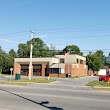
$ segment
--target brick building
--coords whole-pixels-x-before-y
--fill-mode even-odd
[[[88,70],[88,68],[86,64],[86,58],[79,55],[57,55],[54,57],[46,57],[32,58],[32,75],[35,76],[48,76],[46,75],[53,76],[60,76],[64,77],[68,76],[69,73],[72,77],[77,76],[87,76]],[[14,61],[14,74],[16,74],[27,75],[29,72],[29,64],[30,58],[15,58]]]

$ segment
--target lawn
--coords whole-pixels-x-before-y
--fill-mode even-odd
[[[97,81],[91,81],[93,82],[89,82],[89,83],[85,85],[89,86],[93,86],[92,87],[96,86],[105,87],[110,87],[110,82]]]
[[[14,80],[9,81],[11,80],[5,81],[0,81],[0,84],[5,85],[14,85],[25,86],[32,83],[49,83],[55,81],[54,79],[49,79],[49,80],[46,78],[35,78],[30,80],[26,79]]]

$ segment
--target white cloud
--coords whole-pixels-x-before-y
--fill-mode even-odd
[[[20,42],[8,39],[2,38],[0,38],[0,41],[6,43],[20,43]]]

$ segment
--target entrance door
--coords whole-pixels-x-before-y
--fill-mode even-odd
[[[27,76],[29,72],[29,68],[28,70],[29,66],[28,64],[21,64],[21,75]]]
[[[41,76],[42,69],[42,65],[40,64],[33,64],[33,76]]]

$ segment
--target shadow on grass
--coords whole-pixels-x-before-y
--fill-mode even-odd
[[[51,110],[64,110],[61,108],[57,107],[53,106],[55,107],[50,107],[45,104],[49,104],[49,102],[47,101],[43,101],[39,103],[35,101],[28,98],[22,96],[9,91],[2,89],[0,89],[1,90],[14,95],[29,101],[42,106]]]

